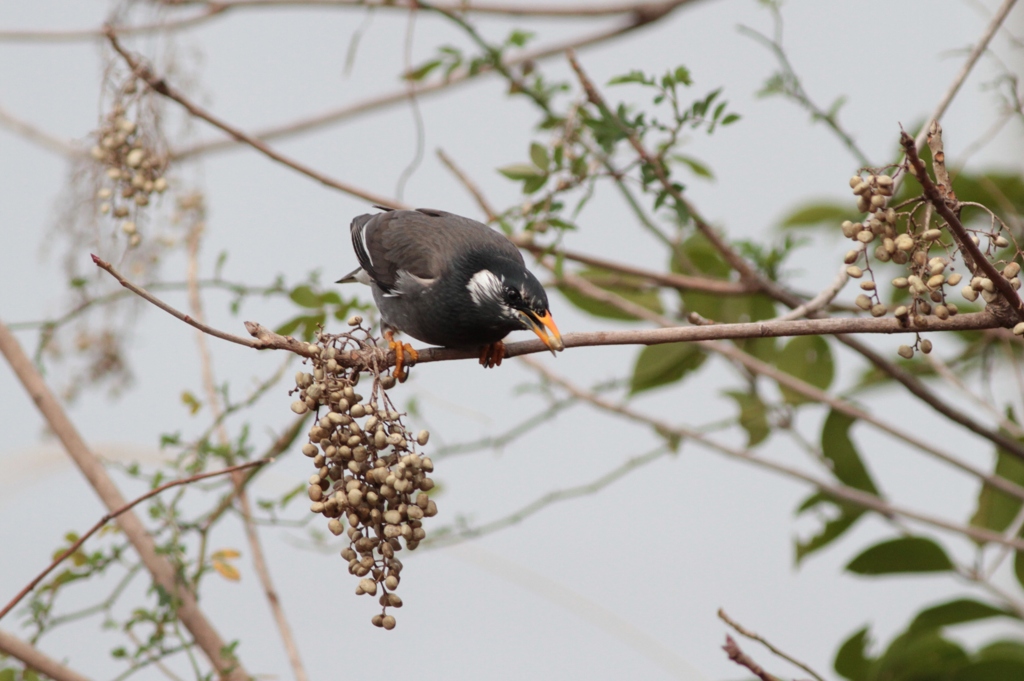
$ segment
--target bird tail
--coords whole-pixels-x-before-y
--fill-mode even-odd
[[[361,283],[369,285],[370,281],[369,276],[363,268],[359,267],[335,282],[340,284],[349,283]]]

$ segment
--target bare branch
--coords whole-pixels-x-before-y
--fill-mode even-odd
[[[86,154],[84,149],[70,141],[56,136],[27,121],[20,119],[0,105],[0,125],[7,128],[16,134],[50,151],[69,158],[84,158]]]
[[[283,609],[266,562],[258,531],[253,521],[252,510],[245,484],[246,477],[238,471],[232,478],[252,559],[253,568],[260,582],[279,633],[296,681],[308,681],[308,676],[303,665],[296,640]],[[207,341],[207,335],[198,329],[196,333],[202,369],[202,380],[208,403],[217,424],[216,428],[220,444],[230,451],[228,434],[223,424],[221,402],[214,379],[212,358]],[[188,267],[187,273],[189,301],[193,316],[202,324],[203,318],[201,289],[198,284],[199,276],[198,255],[204,223],[200,214],[190,227],[187,239]]]
[[[133,56],[122,47],[114,31],[108,28],[107,37],[112,46],[121,56],[132,71],[140,78],[155,92],[179,104],[194,117],[203,120],[226,133],[234,139],[250,146],[275,161],[293,169],[330,188],[338,190],[377,205],[400,208],[405,206],[389,197],[384,197],[332,178],[273,149],[260,140],[216,117],[193,102]]]
[[[667,446],[662,445],[649,452],[627,459],[624,463],[598,478],[588,483],[547,493],[519,510],[501,518],[481,525],[460,530],[454,533],[436,535],[421,542],[423,546],[431,548],[447,547],[474,538],[495,532],[523,521],[551,504],[596,493],[628,475],[632,471],[644,466],[666,455],[671,451]]]
[[[252,133],[252,137],[265,141],[283,138],[319,129],[347,119],[406,102],[411,95],[419,98],[450,89],[496,70],[492,65],[484,64],[476,69],[463,68],[443,77],[439,76],[423,83],[416,84],[411,90],[407,87],[295,121],[262,129]],[[648,14],[638,14],[607,29],[553,44],[549,46],[523,52],[501,61],[501,68],[506,70],[562,54],[568,49],[581,49],[608,41],[636,30],[663,17],[655,12]],[[182,159],[206,153],[222,151],[237,145],[236,140],[221,140],[201,143],[172,153],[171,159]]]
[[[922,148],[932,124],[940,120],[955,97],[992,39],[1004,21],[1015,4],[1017,0],[1005,0],[993,16],[985,30],[972,49],[964,63],[933,112],[931,116],[922,128],[914,142],[915,150]]]
[[[441,3],[435,6],[451,12],[463,12],[514,16],[582,18],[630,14],[640,15],[650,21],[666,14],[681,5],[693,2],[695,0],[671,0],[658,2],[654,1],[635,0],[610,4],[591,4],[563,5],[495,2],[487,3],[463,2]],[[202,5],[226,9],[284,7],[369,8],[416,10],[421,5],[415,0],[224,0],[220,3],[207,0],[159,0],[163,4],[174,6],[189,5]]]
[[[1016,537],[1007,537],[987,529],[954,523],[935,516],[892,504],[877,496],[851,487],[822,480],[797,468],[759,457],[748,450],[739,449],[721,443],[695,429],[670,424],[651,417],[627,405],[617,404],[578,387],[538,362],[530,361],[530,366],[574,396],[604,410],[621,415],[635,422],[645,423],[651,426],[661,435],[695,443],[705,448],[738,460],[744,461],[811,485],[824,495],[844,501],[887,517],[901,516],[930,526],[947,530],[978,541],[1024,549],[1024,539]],[[1024,490],[1001,478],[992,478],[1000,484],[995,485],[1020,499]],[[1016,488],[1016,492],[1009,492],[1009,488]]]
[[[173,1],[162,0],[161,4],[173,7],[191,5],[204,6],[204,10],[188,17],[133,25],[129,24],[113,26],[113,30],[120,36],[166,33],[192,28],[232,10],[245,9],[262,9],[278,7],[314,7],[348,9],[399,9],[405,11],[418,9],[416,0],[401,0],[394,2],[387,0],[279,0]],[[693,3],[697,0],[669,0],[661,2],[634,1],[610,5],[585,5],[562,7],[543,5],[495,4],[487,5],[474,5],[467,3],[440,5],[449,11],[512,16],[557,18],[595,18],[628,14],[633,22],[649,23],[658,20],[681,5]],[[29,29],[0,31],[0,42],[72,42],[105,39],[108,33],[105,28],[98,29],[36,30]]]
[[[90,681],[86,677],[47,656],[34,646],[6,632],[0,631],[0,652],[13,657],[19,660],[29,667],[56,681]]]
[[[91,451],[29,358],[6,326],[0,323],[0,351],[66,450],[110,512],[115,511],[127,503],[99,460]],[[174,597],[178,605],[176,612],[179,619],[221,675],[233,681],[245,679],[249,676],[234,657],[226,655],[226,644],[199,608],[193,595],[178,583],[175,569],[167,559],[158,553],[153,539],[140,519],[131,510],[118,515],[117,522],[157,584]]]
[[[489,202],[475,182],[466,174],[460,168],[451,157],[446,154],[443,149],[437,148],[436,153],[439,159],[452,173],[473,197],[485,215],[488,223],[492,223],[498,219],[498,213]]]
[[[95,29],[49,30],[14,30],[0,31],[0,42],[72,42],[86,40],[107,39],[107,28]],[[205,10],[193,16],[172,20],[133,25],[125,25],[109,27],[119,35],[133,35],[170,32],[196,26],[224,12],[227,8],[217,3],[210,3]]]
[[[536,244],[531,234],[518,234],[511,237],[512,241],[521,248],[539,257],[551,255],[580,263],[646,279],[657,284],[681,290],[692,290],[727,295],[734,294],[741,295],[756,292],[756,288],[746,283],[671,273],[661,273],[579,253],[571,250]],[[457,164],[442,150],[438,149],[437,154],[440,159],[472,196],[486,216],[489,223],[498,219],[498,214],[479,188]]]
[[[722,647],[727,654],[730,660],[747,669],[762,681],[782,681],[780,678],[771,674],[766,671],[748,655],[742,651],[733,638],[727,634],[726,643]]]
[[[203,473],[172,481],[153,489],[105,515],[57,557],[13,598],[0,612],[0,620],[7,614],[49,574],[67,558],[72,555],[93,535],[101,529],[111,520],[125,513],[137,505],[171,488],[192,483],[200,480],[232,473],[246,469],[262,466],[273,461],[273,459],[261,459],[210,472]]]
[[[608,107],[600,93],[578,63],[571,51],[567,57],[590,101],[604,112],[605,117],[615,122],[643,161],[651,167],[663,188],[673,199],[686,208],[699,232],[705,237],[729,265],[739,273],[742,280],[753,283],[767,295],[791,308],[799,307],[803,302],[799,297],[761,274],[723,240],[713,227],[703,219],[695,208],[669,180],[662,166],[641,143],[635,131],[625,126]],[[889,361],[857,338],[841,333],[836,336],[838,341],[860,353],[879,369],[906,387],[908,391],[948,419],[987,439],[1018,458],[1024,459],[1024,445],[996,430],[990,428],[967,415],[963,410],[954,408],[942,401],[917,378],[904,369]],[[822,312],[812,313],[813,318],[821,318]]]
[[[831,303],[834,298],[840,293],[849,279],[845,263],[840,268],[833,282],[812,299],[782,315],[776,317],[775,321],[787,321],[800,319],[804,317],[810,317]],[[860,250],[864,250],[862,245]]]
[[[675,326],[659,329],[570,333],[562,337],[567,347],[577,347],[611,345],[649,345],[689,341],[855,333],[889,334],[922,331],[953,331],[986,329],[1001,326],[996,318],[986,312],[955,315],[945,320],[929,319],[926,327],[905,326],[900,320],[893,318],[834,318],[787,321],[774,321],[698,326]],[[125,287],[166,312],[203,332],[228,341],[256,349],[279,349],[310,357],[309,345],[294,338],[277,334],[255,322],[246,322],[246,328],[255,340],[233,335],[213,328],[199,322],[125,279],[112,265],[96,256],[92,256],[95,263],[113,276]],[[474,358],[480,358],[477,349],[425,348],[419,351],[418,363]],[[550,350],[539,339],[508,344],[505,352],[508,357]],[[567,274],[565,282],[577,286],[590,285],[584,279]],[[650,310],[634,304],[628,312],[649,315]],[[587,290],[588,296],[606,292],[596,286]],[[342,355],[337,362],[354,362],[358,359]],[[394,360],[392,353],[387,355],[388,366]]]
[[[746,629],[741,625],[730,618],[723,609],[719,609],[717,615],[725,622],[740,634],[752,640],[759,642],[767,648],[774,654],[779,657],[802,669],[818,681],[824,681],[824,679],[810,667],[792,657],[778,649],[765,639],[759,635]]]

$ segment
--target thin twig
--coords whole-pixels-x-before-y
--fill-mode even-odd
[[[18,118],[0,105],[0,125],[50,151],[58,154],[67,158],[83,158],[87,155],[84,149],[70,141],[58,137],[27,121]]]
[[[352,118],[405,102],[410,94],[408,88],[403,87],[385,94],[376,96],[301,119],[265,128],[252,133],[253,137],[266,141],[284,138],[312,131]],[[537,49],[524,51],[502,61],[507,69],[561,55],[568,49],[581,49],[606,42],[636,30],[662,18],[655,12],[650,14],[637,14],[606,29]],[[444,76],[438,76],[416,85],[413,91],[417,97],[421,98],[448,90],[495,71],[495,67],[485,64],[476,69],[462,68]],[[194,146],[172,152],[171,158],[177,160],[203,154],[223,151],[238,145],[234,139],[200,142]]]
[[[752,373],[764,376],[816,402],[822,403],[843,414],[864,421],[902,441],[981,480],[1017,498],[1024,499],[1024,488],[1004,478],[989,474],[939,449],[927,440],[914,437],[903,429],[890,424],[853,405],[783,371],[772,365],[756,358],[731,344],[712,340],[698,341],[702,348],[725,357],[739,364]],[[611,292],[600,288],[588,281],[577,277],[568,283],[580,292],[614,306],[623,311],[649,320],[671,329],[671,321]],[[714,325],[688,328],[713,328],[726,325]]]
[[[940,121],[942,117],[991,41],[1015,4],[1017,0],[1004,0],[983,33],[975,44],[964,63],[933,112],[931,116],[925,123],[914,142],[915,150],[919,150],[923,147],[932,124]]]
[[[101,517],[92,527],[52,561],[50,565],[29,582],[0,612],[0,620],[7,614],[51,572],[57,567],[68,557],[72,555],[94,534],[101,529],[111,520],[125,513],[140,503],[149,499],[170,488],[188,484],[201,480],[271,463],[272,459],[262,459],[245,463],[172,481],[157,487]]]
[[[473,197],[478,205],[486,216],[488,224],[494,222],[498,217],[498,213],[488,201],[476,183],[465,173],[461,169],[454,161],[451,157],[446,154],[443,149],[438,148],[435,153],[441,161],[452,173]]]
[[[759,642],[777,656],[802,669],[818,681],[824,681],[824,679],[810,667],[785,653],[774,646],[764,638],[757,634],[746,629],[741,625],[733,620],[725,613],[724,609],[719,609],[717,613],[719,618],[725,622],[740,634],[752,640]]]
[[[738,460],[744,461],[811,485],[824,495],[861,507],[887,517],[899,516],[931,526],[953,532],[972,539],[1017,548],[1024,548],[1024,539],[1015,537],[1009,538],[987,529],[954,523],[935,516],[892,504],[877,496],[845,485],[827,482],[794,467],[759,457],[749,450],[739,449],[721,443],[694,429],[668,423],[654,418],[627,405],[617,404],[590,392],[575,385],[538,362],[530,360],[529,364],[552,383],[560,386],[572,395],[603,410],[621,415],[634,422],[646,423],[663,436],[695,443],[705,448]],[[1024,490],[1017,488],[1018,499]]]
[[[782,315],[776,317],[774,321],[789,321],[796,320],[811,316],[831,303],[842,290],[850,278],[845,264],[840,267],[836,277],[831,284],[810,300]]]
[[[131,35],[172,32],[194,27],[231,10],[299,7],[416,10],[419,4],[414,0],[220,0],[196,2],[192,0],[168,2],[164,0],[160,4],[173,7],[199,5],[206,6],[203,11],[189,17],[134,25],[129,24],[112,27],[118,35]],[[483,5],[460,2],[444,6],[452,11],[467,11],[483,14],[535,17],[594,18],[627,14],[641,16],[649,22],[667,14],[680,5],[691,3],[696,0],[671,0],[660,2],[635,1],[609,5],[550,6],[546,5],[493,4]],[[0,31],[0,42],[71,42],[106,38],[106,28],[96,29],[44,30],[25,29]]]
[[[959,314],[944,320],[928,320],[926,327],[905,326],[900,320],[893,318],[836,318],[754,322],[705,326],[675,326],[659,329],[570,333],[563,336],[566,347],[578,347],[608,345],[648,345],[689,341],[857,333],[890,334],[923,331],[953,331],[986,329],[1001,326],[993,316],[986,312]],[[286,350],[305,357],[312,356],[308,344],[291,337],[277,334],[256,322],[246,322],[246,328],[254,338],[246,338],[221,331],[200,322],[125,279],[110,263],[93,255],[94,262],[110,274],[122,285],[166,312],[192,326],[215,337],[252,348]],[[439,348],[425,348],[419,351],[419,363],[479,357],[477,349]],[[506,356],[512,356],[549,351],[540,339],[506,344]],[[583,286],[590,283],[575,275],[565,274],[562,280],[570,285]],[[357,361],[343,354],[336,360],[340,363]],[[587,294],[596,296],[604,290],[594,286]],[[649,313],[645,308],[637,306],[629,311]],[[388,353],[385,362],[393,363],[393,353]]]
[[[326,186],[365,200],[375,205],[402,208],[402,204],[389,197],[382,196],[330,177],[273,149],[259,139],[216,117],[192,101],[151,70],[149,66],[141,62],[122,47],[114,31],[108,29],[107,36],[112,46],[121,56],[132,71],[140,78],[155,92],[181,105],[189,114],[210,124],[226,133],[234,139],[250,146],[273,160],[286,166]]]
[[[726,635],[726,643],[722,647],[727,654],[730,660],[747,669],[762,681],[782,681],[780,678],[769,673],[765,670],[748,655],[741,650],[739,646],[731,636]]]
[[[435,537],[424,540],[421,545],[431,548],[447,547],[474,538],[495,532],[523,521],[551,504],[566,500],[594,494],[623,478],[631,472],[648,464],[668,454],[671,450],[666,445],[661,445],[651,451],[628,459],[619,466],[590,482],[573,487],[553,491],[544,495],[520,509],[506,516],[484,524],[459,530],[455,533],[443,534],[435,533]]]
[[[671,183],[662,166],[641,143],[635,131],[625,126],[609,108],[599,92],[577,61],[574,54],[570,52],[568,58],[589,100],[604,112],[605,117],[616,123],[640,158],[652,168],[662,187],[671,197],[686,209],[698,230],[730,266],[740,274],[741,280],[753,283],[765,294],[791,308],[795,308],[804,303],[799,297],[760,273],[732,248],[683,196],[679,189]],[[841,332],[835,339],[867,358],[874,366],[900,383],[913,395],[948,419],[987,439],[1020,459],[1024,459],[1024,445],[1003,433],[988,427],[967,415],[965,411],[945,403],[911,373],[886,359],[859,339]],[[820,311],[812,314],[813,319],[824,315]]]
[[[0,351],[52,430],[110,512],[115,511],[127,503],[101,462],[90,450],[61,405],[17,340],[4,324],[0,323]],[[158,553],[154,540],[141,520],[130,510],[117,516],[117,522],[157,584],[175,599],[177,616],[191,634],[195,642],[222,676],[233,681],[247,679],[248,675],[234,656],[227,653],[226,643],[199,608],[194,596],[186,589],[180,588],[175,568],[166,557]]]
[[[107,27],[99,29],[40,30],[14,30],[0,31],[0,42],[71,42],[85,40],[105,39],[107,35]],[[141,24],[113,26],[109,28],[119,35],[134,35],[154,33],[165,33],[197,26],[224,12],[226,8],[217,3],[209,3],[207,9],[193,16],[178,19]]]
[[[692,290],[725,295],[745,295],[753,292],[757,289],[742,282],[738,282],[672,273],[661,273],[608,260],[557,247],[545,246],[535,243],[532,236],[528,234],[518,234],[510,238],[519,247],[537,256],[551,255],[583,264],[629,275],[640,277],[658,284],[680,290]],[[479,188],[465,172],[443,151],[443,150],[437,149],[437,156],[473,197],[490,222],[498,220],[498,214]]]
[[[296,640],[283,609],[266,562],[258,531],[253,522],[252,508],[245,487],[246,477],[239,472],[232,475],[232,482],[235,488],[254,570],[261,584],[284,647],[296,681],[309,681],[303,665]],[[207,341],[208,335],[197,329],[196,333],[200,356],[203,386],[211,412],[218,423],[217,434],[221,445],[228,449],[229,438],[221,417],[223,410],[214,379],[212,357]],[[187,238],[189,301],[193,316],[198,322],[203,323],[203,312],[201,292],[198,285],[199,273],[198,255],[204,224],[200,214],[190,229]]]
[[[777,5],[769,4],[774,23],[774,37],[770,38],[753,29],[742,25],[738,26],[739,32],[759,42],[772,52],[782,70],[783,89],[782,94],[788,96],[810,113],[813,120],[821,120],[833,131],[854,156],[861,166],[869,166],[870,162],[866,155],[859,147],[854,139],[839,123],[837,117],[838,106],[834,106],[832,111],[823,110],[812,100],[804,88],[782,45],[782,17]]]

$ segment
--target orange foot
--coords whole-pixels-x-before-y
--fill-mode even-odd
[[[499,341],[482,347],[480,357],[480,363],[483,367],[488,368],[500,366],[505,355],[505,347],[502,341]]]
[[[406,358],[408,354],[408,362],[413,365],[418,359],[418,353],[411,345],[394,340],[394,336],[393,331],[389,330],[384,332],[383,337],[388,342],[389,350],[395,351],[395,365],[392,375],[400,382],[405,382],[409,373],[405,370]]]

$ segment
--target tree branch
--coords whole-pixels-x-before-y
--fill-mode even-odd
[[[664,189],[671,197],[686,209],[697,228],[729,265],[739,273],[742,280],[753,283],[767,295],[791,308],[798,308],[803,302],[800,298],[777,283],[766,278],[725,242],[669,180],[664,169],[642,144],[635,131],[624,125],[605,103],[600,93],[578,63],[574,54],[570,52],[568,58],[589,100],[603,111],[608,119],[614,121],[626,137],[642,161],[650,166]],[[1018,458],[1024,460],[1024,445],[1000,432],[987,427],[967,415],[963,410],[954,408],[942,401],[919,380],[904,369],[888,361],[877,352],[856,338],[841,333],[835,336],[838,341],[860,353],[879,369],[905,386],[913,394],[948,419],[987,439]],[[823,315],[820,311],[810,316],[816,319]],[[1005,321],[1002,326],[1010,326]]]
[[[121,45],[114,30],[107,27],[106,32],[108,40],[117,53],[121,56],[132,71],[149,86],[151,90],[181,105],[189,114],[210,124],[226,133],[234,139],[250,146],[275,161],[293,169],[328,187],[365,200],[373,204],[395,208],[403,208],[402,204],[389,197],[382,196],[330,177],[273,149],[260,140],[216,117],[192,101],[151,70],[149,66],[141,62],[125,50]]]
[[[694,429],[670,424],[651,417],[627,405],[617,404],[583,389],[556,374],[539,362],[530,360],[529,364],[551,382],[561,387],[572,395],[603,410],[621,415],[633,421],[650,425],[657,432],[663,436],[694,442],[705,448],[738,460],[744,461],[811,485],[824,495],[844,501],[887,517],[901,516],[934,527],[953,532],[977,541],[1024,549],[1024,539],[1004,536],[991,530],[951,522],[935,516],[892,504],[877,496],[842,484],[833,484],[809,474],[797,468],[759,457],[748,450],[738,449],[721,443]],[[1024,490],[1000,478],[994,478],[1010,488],[1016,488],[1016,492],[1008,492],[1020,499]],[[1004,489],[1002,484],[994,486]]]
[[[28,667],[42,673],[55,681],[89,681],[88,678],[54,660],[32,645],[6,632],[0,631],[0,652],[18,659]]]
[[[50,573],[67,558],[72,555],[93,535],[101,529],[111,520],[116,518],[125,513],[137,505],[171,488],[192,483],[201,480],[264,465],[273,461],[273,459],[262,459],[196,475],[166,483],[157,487],[103,516],[93,526],[53,560],[50,565],[41,572],[20,591],[0,612],[0,620],[6,615]]]
[[[0,351],[66,450],[110,512],[115,511],[127,503],[99,460],[89,449],[59,402],[6,326],[0,323]],[[174,566],[164,557],[159,554],[152,537],[145,526],[133,512],[127,511],[118,516],[117,521],[125,535],[135,548],[154,581],[176,599],[178,617],[214,666],[224,678],[241,681],[249,677],[236,658],[225,654],[226,644],[199,608],[193,595],[178,583]]]
[[[726,643],[722,647],[727,654],[730,660],[747,669],[762,681],[782,681],[780,678],[767,672],[756,662],[750,656],[743,652],[739,646],[731,636],[726,635]]]
[[[746,629],[741,625],[733,620],[725,613],[724,609],[719,609],[717,613],[719,618],[725,622],[740,634],[752,640],[759,642],[771,651],[775,655],[800,668],[809,674],[818,681],[824,681],[824,679],[810,667],[790,656],[777,648],[765,639],[759,635]]]
[[[926,197],[938,213],[942,216],[959,247],[965,256],[965,262],[972,273],[978,276],[982,275],[991,280],[1019,321],[1024,321],[1024,302],[1010,284],[973,242],[957,215],[958,202],[954,201],[952,207],[943,194],[930,177],[919,155],[914,141],[906,132],[901,130],[900,141],[914,175],[921,185]],[[936,135],[941,134],[941,128],[935,122],[930,133]],[[996,311],[994,316],[1001,316]]]
[[[489,73],[495,72],[495,67],[484,63],[477,69],[462,68],[443,77],[439,76],[412,88],[404,87],[391,92],[284,124],[268,127],[252,133],[252,137],[265,141],[283,138],[307,132],[394,105],[404,103],[412,96],[419,98],[447,90]],[[673,2],[648,5],[655,9],[648,13],[638,13],[607,29],[532,50],[524,51],[501,62],[501,66],[506,70],[562,54],[568,49],[581,49],[608,41],[636,30],[663,18],[669,13],[659,14],[658,7],[672,5],[673,10],[677,5]],[[222,151],[237,145],[236,140],[220,140],[200,143],[171,153],[171,158],[178,160],[206,153]]]

